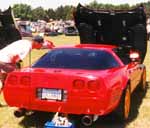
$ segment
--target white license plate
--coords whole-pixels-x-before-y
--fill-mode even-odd
[[[53,100],[62,100],[62,90],[58,89],[42,89],[42,99]]]

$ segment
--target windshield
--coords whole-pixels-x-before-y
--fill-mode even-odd
[[[104,50],[87,49],[75,48],[63,48],[61,49],[55,49],[50,51],[38,60],[32,67],[34,68],[38,67],[39,68],[60,68],[77,69],[87,69],[91,70],[102,69],[106,69],[116,67],[120,66],[119,65],[119,64],[112,55],[108,52]]]

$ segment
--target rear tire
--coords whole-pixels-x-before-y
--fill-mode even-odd
[[[118,107],[116,113],[119,117],[120,121],[124,121],[128,120],[129,114],[130,114],[131,102],[131,98],[130,85],[128,84],[122,95],[119,106]]]

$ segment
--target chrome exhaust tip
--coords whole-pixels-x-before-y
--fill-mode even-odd
[[[91,126],[93,123],[93,116],[87,115],[83,116],[81,119],[81,123],[85,126]]]
[[[25,109],[21,108],[18,109],[14,111],[14,116],[18,118],[24,116],[26,111]]]

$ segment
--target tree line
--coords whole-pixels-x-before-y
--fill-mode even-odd
[[[59,6],[59,7],[55,9],[51,9],[51,8],[45,10],[44,8],[40,7],[39,7],[32,9],[33,8],[29,5],[25,4],[16,4],[12,7],[15,17],[20,18],[23,20],[29,20],[33,21],[42,20],[48,21],[50,19],[58,19],[69,20],[73,18],[73,10],[76,8],[73,6],[68,6],[70,5],[64,6]],[[125,10],[131,9],[137,7],[135,6],[139,6],[139,4],[138,4],[131,6],[129,4],[125,4],[117,5],[118,6],[111,4],[105,4],[99,3],[95,0],[94,1],[88,4],[89,5],[83,5],[89,8],[98,9],[106,9]],[[141,3],[144,5],[147,15],[150,15],[150,1],[148,2]]]

